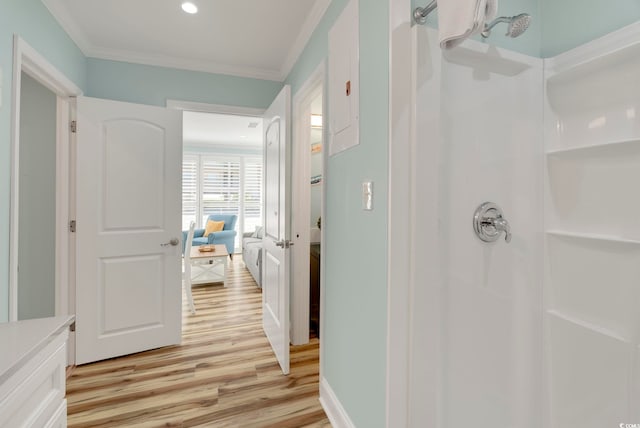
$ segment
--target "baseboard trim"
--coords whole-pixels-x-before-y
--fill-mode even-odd
[[[320,384],[320,402],[331,423],[334,428],[355,428],[355,426],[349,417],[347,413],[339,401],[326,379],[322,377]]]

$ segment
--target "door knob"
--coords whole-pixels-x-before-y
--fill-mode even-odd
[[[494,242],[498,239],[503,231],[505,235],[505,240],[508,244],[511,240],[511,232],[509,223],[503,216],[502,210],[495,203],[489,202],[485,202],[478,207],[474,214],[473,222],[474,230],[479,239],[485,242]]]
[[[295,244],[292,241],[288,240],[282,240],[280,241],[276,241],[275,244],[276,246],[284,248],[289,248]]]
[[[171,240],[165,243],[162,243],[161,246],[177,246],[179,243],[180,242],[178,238],[172,238]]]

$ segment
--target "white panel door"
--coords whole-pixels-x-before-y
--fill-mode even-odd
[[[265,167],[264,171],[265,191],[265,236],[263,240],[263,278],[262,291],[263,313],[263,327],[284,374],[289,374],[289,260],[290,256],[289,245],[289,188],[287,169],[289,158],[290,94],[290,86],[285,86],[265,113],[264,124]]]
[[[180,227],[182,135],[181,112],[155,107],[82,97],[78,99],[77,152],[77,220],[76,363],[81,364],[180,343],[181,337],[181,264]]]

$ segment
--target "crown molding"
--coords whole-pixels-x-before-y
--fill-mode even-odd
[[[86,56],[93,58],[125,62],[193,71],[227,75],[264,80],[282,82],[284,79],[278,70],[254,68],[250,67],[232,66],[209,61],[191,60],[162,55],[156,55],[145,53],[115,49],[93,47]]]
[[[298,59],[330,4],[332,0],[317,0],[309,12],[295,41],[288,53],[281,70],[227,65],[210,61],[192,60],[162,55],[157,55],[141,52],[107,48],[94,45],[78,25],[59,0],[41,0],[44,5],[86,57],[178,69],[273,81],[283,82],[288,75]]]
[[[89,40],[68,12],[66,8],[60,5],[63,3],[53,0],[42,0],[42,2],[63,29],[86,57],[90,55],[88,53],[92,50],[92,45]]]
[[[313,33],[323,17],[331,2],[331,0],[317,0],[309,12],[295,41],[286,58],[280,71],[281,81],[284,81],[289,74],[299,58],[310,39]]]

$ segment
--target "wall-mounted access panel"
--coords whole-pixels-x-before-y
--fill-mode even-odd
[[[333,155],[355,145],[359,144],[359,25],[358,0],[351,0],[346,7],[329,32],[329,76],[328,80],[329,102],[329,155]]]

